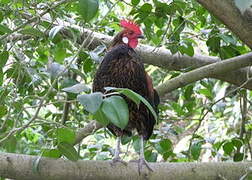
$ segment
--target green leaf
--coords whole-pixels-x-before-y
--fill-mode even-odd
[[[57,149],[44,149],[42,155],[42,156],[52,158],[60,158],[61,154],[61,152]]]
[[[123,129],[127,126],[129,119],[129,113],[128,106],[124,99],[122,97],[118,96],[112,96],[107,98],[103,101],[101,109],[107,119],[109,119],[111,123],[122,129]]]
[[[8,51],[4,51],[0,53],[0,69],[4,67],[9,57],[9,55]]]
[[[186,100],[191,100],[192,98],[192,94],[195,92],[193,91],[194,85],[189,85],[187,86],[186,87],[185,91],[184,96]]]
[[[163,158],[165,161],[170,157],[174,156],[176,155],[172,152],[174,151],[168,151],[164,153],[163,154]]]
[[[7,106],[3,105],[0,105],[0,118],[1,118],[7,114],[8,110]]]
[[[196,143],[192,145],[191,148],[191,154],[194,160],[198,160],[199,156],[200,156],[201,148],[201,143]]]
[[[153,115],[156,121],[157,121],[157,115],[155,111],[148,101],[143,97],[135,92],[129,89],[125,88],[119,88],[109,87],[104,88],[108,91],[113,90],[117,91],[122,94],[126,96],[136,103],[138,106],[139,104],[139,100],[144,104],[146,105]]]
[[[52,63],[48,65],[48,70],[47,70],[50,75],[53,79],[59,75],[60,74],[64,72],[65,68],[64,66],[56,62]]]
[[[7,4],[12,1],[10,0],[0,0],[0,2],[4,4]]]
[[[172,146],[172,142],[168,139],[163,139],[165,140],[161,140],[160,143],[159,141],[160,145],[164,151],[166,151],[170,150]]]
[[[59,146],[57,146],[59,151],[68,159],[72,161],[77,161],[79,158],[79,156],[77,152],[73,146],[73,145],[70,144],[65,142],[62,142],[57,145]]]
[[[101,124],[104,126],[107,126],[109,123],[109,118],[108,120],[102,111],[100,107],[95,113],[94,115],[94,119],[95,119]]]
[[[230,154],[234,151],[234,147],[232,143],[232,142],[228,142],[224,144],[223,147],[224,152],[228,155],[232,155]]]
[[[99,92],[95,92],[95,93],[79,95],[77,96],[77,100],[84,106],[85,110],[86,110],[91,113],[95,113],[99,108],[102,103],[103,99],[103,94]]]
[[[94,19],[94,17],[98,11],[99,5],[99,1],[97,0],[79,0],[78,9],[79,14],[81,15],[86,22],[89,22],[93,17]]]
[[[215,53],[218,53],[220,49],[220,38],[219,37],[215,37],[215,36],[210,38],[206,41],[207,47],[208,45],[209,50]]]
[[[101,53],[104,52],[105,48],[106,50],[106,46],[105,45],[102,45],[98,46],[93,50],[89,52],[89,54],[93,61],[94,60],[96,62],[101,62],[102,60]]]
[[[204,95],[210,99],[213,99],[213,95],[211,91],[209,89],[203,88],[204,89],[199,89],[198,91],[199,93]]]
[[[11,136],[10,138],[6,140],[3,144],[3,147],[7,152],[12,153],[16,152],[17,142],[17,140],[15,136]]]
[[[182,108],[179,104],[175,102],[171,102],[171,106],[176,113],[180,116],[185,114]]]
[[[66,48],[60,46],[56,46],[53,51],[55,60],[60,63],[62,63],[67,56],[67,53]]]
[[[131,4],[134,6],[138,5],[140,1],[141,0],[131,0]]]
[[[159,152],[157,153],[161,154],[165,153],[165,150],[161,147],[160,143],[155,143],[154,148],[155,146],[155,149]]]
[[[234,162],[238,162],[243,160],[244,158],[244,153],[238,153],[240,152],[236,153],[235,154],[233,158]]]
[[[27,28],[26,28],[20,31],[21,34],[34,36],[39,37],[45,37],[44,33],[38,29],[31,27]]]
[[[4,70],[0,69],[0,87],[3,83],[3,78],[4,76],[3,71]]]
[[[173,54],[177,53],[179,50],[178,48],[179,46],[172,44],[170,45],[167,46],[167,47],[171,52]]]
[[[234,146],[238,149],[240,149],[243,144],[242,140],[237,138],[233,138],[235,139],[232,139],[232,142]]]
[[[122,94],[126,96],[139,106],[139,105],[141,101],[139,98],[139,96],[133,91],[129,89],[119,88],[109,87],[105,87],[105,89],[106,91],[115,90]]]
[[[6,26],[7,25],[0,24],[0,32],[4,34],[6,33],[10,33],[13,31]]]
[[[2,22],[4,17],[3,13],[0,11],[0,22]]]
[[[132,144],[134,149],[136,152],[140,152],[140,138],[138,136],[134,136],[133,139],[133,144]]]
[[[187,54],[187,55],[192,57],[194,54],[194,49],[192,45],[193,44],[187,44],[189,43],[179,46],[179,51],[183,54]]]
[[[82,71],[76,68],[74,68],[70,67],[70,70],[74,73],[78,75],[83,79],[85,79],[86,76],[85,75]]]
[[[66,92],[78,94],[82,92],[86,92],[90,90],[89,87],[82,83],[78,83],[80,84],[76,84],[72,86],[65,88],[64,88],[61,90]]]
[[[71,144],[73,144],[75,141],[76,135],[74,131],[72,129],[68,128],[59,128],[56,130],[56,134],[58,142],[65,142]]]
[[[61,89],[72,86],[78,83],[77,82],[76,80],[69,77],[70,78],[63,78],[65,79],[61,82],[60,87]]]
[[[121,137],[121,144],[124,145],[128,143],[132,140],[132,137],[125,135]]]
[[[227,43],[229,43],[235,45],[236,45],[236,41],[231,35],[219,34],[218,36],[224,41]]]
[[[155,152],[153,152],[149,150],[144,152],[145,159],[149,162],[156,162],[157,160],[157,156],[159,155]]]
[[[150,13],[152,9],[152,5],[148,3],[146,3],[142,5],[140,9],[140,11],[147,12],[145,13]]]
[[[85,73],[91,72],[93,68],[93,63],[92,59],[88,58],[84,61],[83,69]]]

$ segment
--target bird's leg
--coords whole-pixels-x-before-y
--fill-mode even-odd
[[[117,137],[116,142],[116,146],[114,156],[112,160],[112,165],[118,162],[123,163],[121,164],[127,165],[127,163],[121,159],[119,155],[120,155],[120,151],[121,137],[119,137],[121,136]]]
[[[117,137],[116,142],[116,146],[113,160],[115,160],[120,159],[120,155],[119,157],[120,153],[120,149],[121,137]]]
[[[144,154],[144,139],[142,135],[140,137],[140,152],[138,164],[138,170],[139,174],[141,174],[142,166],[145,165],[149,171],[153,171],[153,170],[148,164],[145,159]]]

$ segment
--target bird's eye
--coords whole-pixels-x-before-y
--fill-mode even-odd
[[[129,31],[128,33],[129,35],[133,35],[134,32],[133,31]]]

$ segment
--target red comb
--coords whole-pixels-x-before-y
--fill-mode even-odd
[[[142,32],[138,24],[134,23],[133,21],[127,20],[121,20],[120,23],[121,27],[126,28],[133,31],[138,34],[142,34]]]

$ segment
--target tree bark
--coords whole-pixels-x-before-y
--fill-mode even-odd
[[[76,162],[60,159],[41,158],[37,156],[25,155],[6,153],[0,153],[0,177],[27,180],[51,180],[72,180],[89,179],[87,180],[121,179],[141,179],[158,180],[162,179],[191,180],[198,180],[221,179],[236,180],[243,176],[247,172],[248,168],[252,166],[252,162],[233,163],[235,162],[207,163],[148,163],[154,171],[150,172],[144,168],[140,176],[138,173],[137,169],[137,164],[132,162],[126,166],[120,163],[112,166],[110,161],[95,161],[85,160],[87,161],[80,160]]]
[[[236,6],[233,0],[196,0],[211,13],[215,16],[226,25],[228,29],[229,29],[240,38],[240,40],[250,47],[252,50],[252,36],[251,38],[252,30],[252,21],[251,21],[244,17],[244,15]]]

